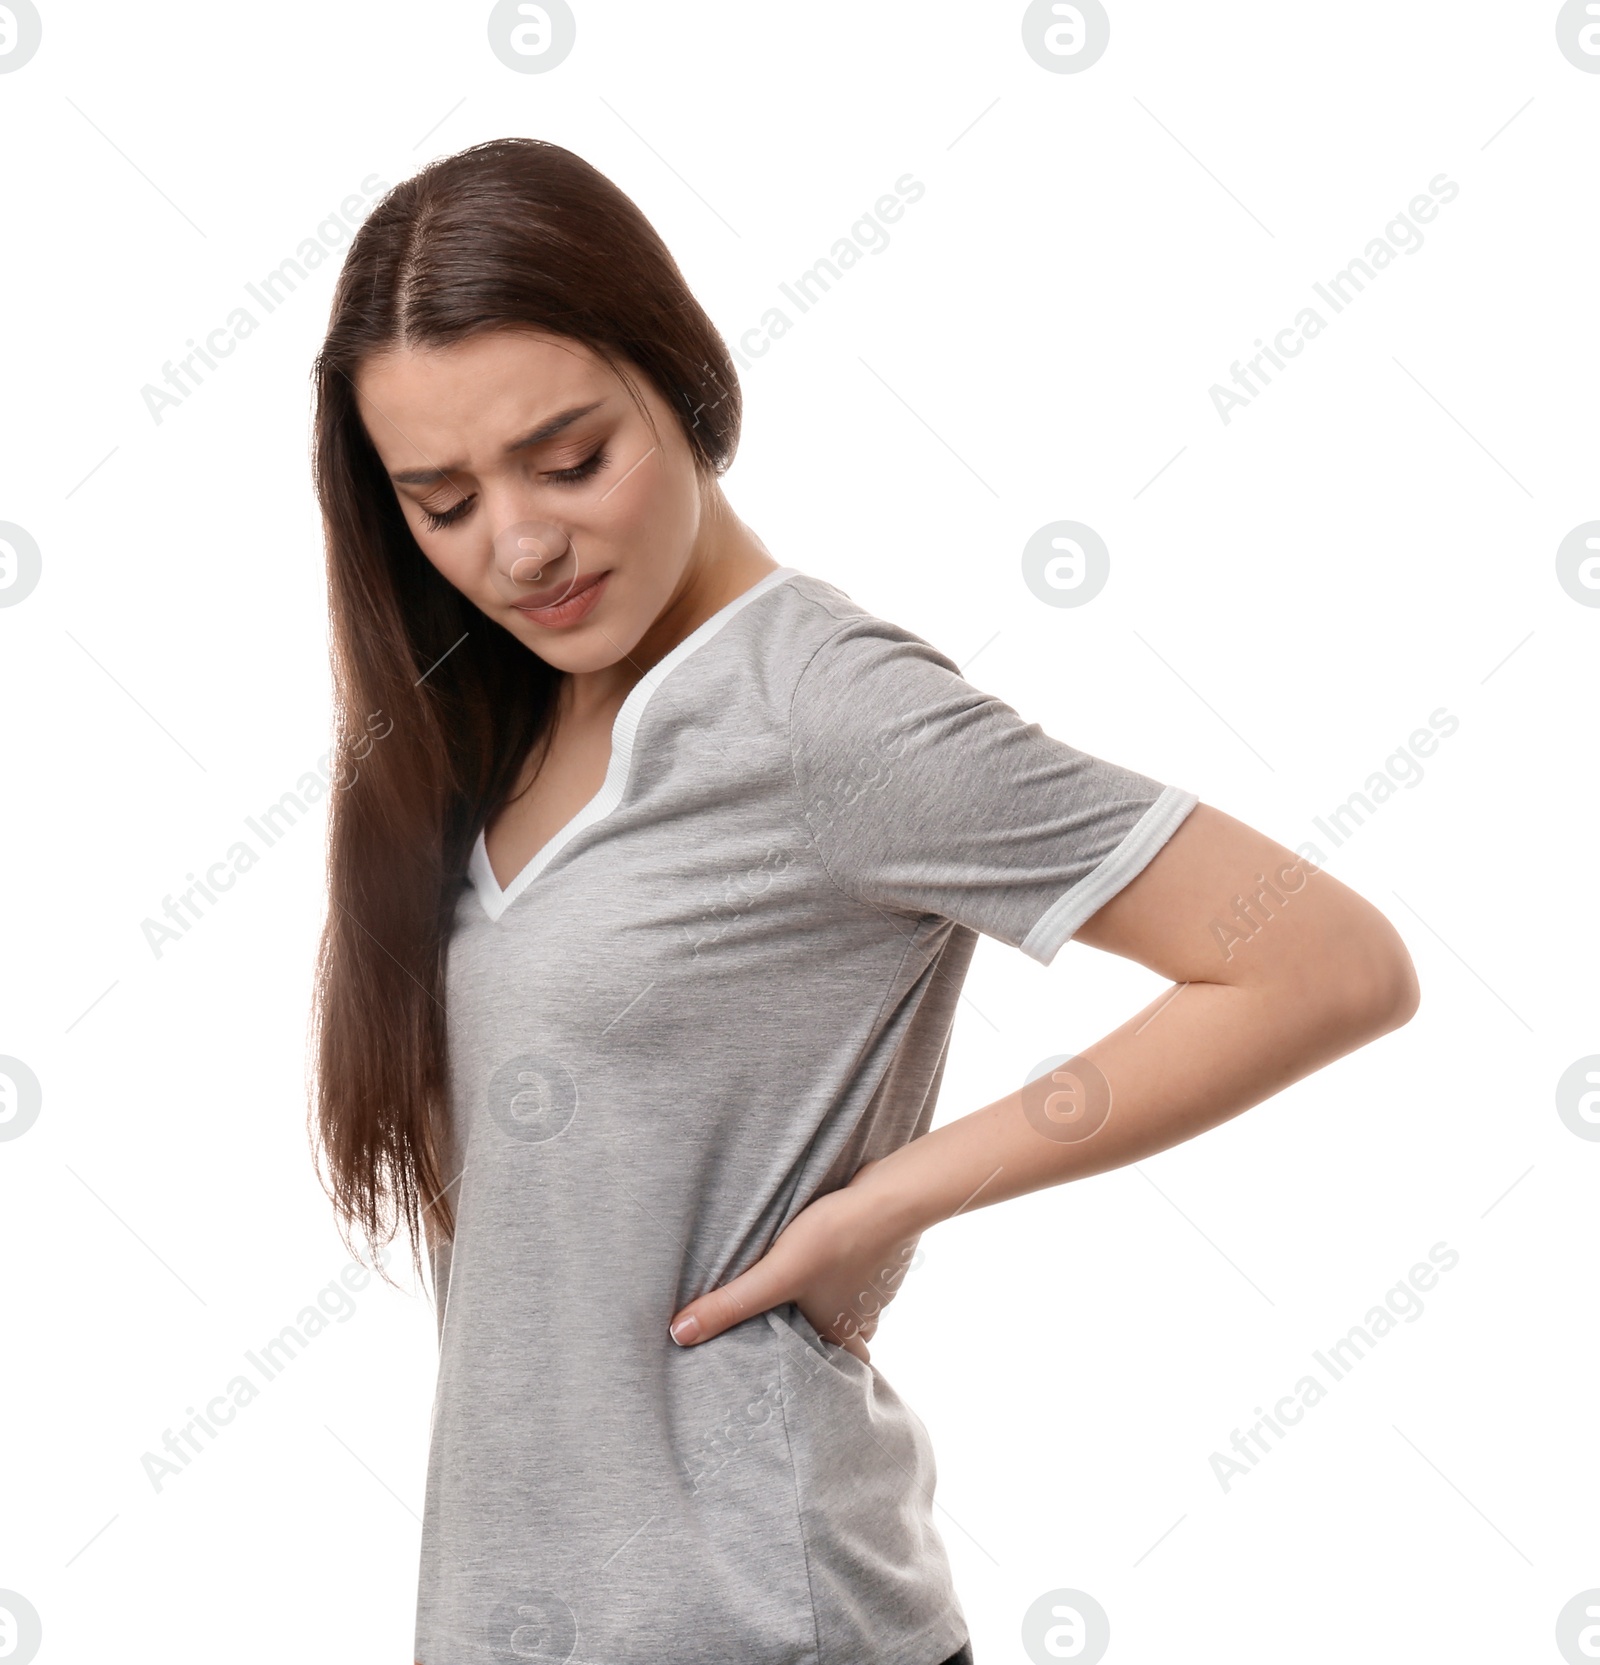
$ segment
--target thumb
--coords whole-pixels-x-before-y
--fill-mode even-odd
[[[736,1324],[789,1300],[791,1295],[767,1265],[765,1258],[725,1285],[693,1300],[676,1315],[669,1326],[669,1333],[679,1346],[690,1346],[710,1339]]]

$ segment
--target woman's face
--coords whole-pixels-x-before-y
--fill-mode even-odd
[[[355,378],[360,413],[421,551],[452,585],[549,663],[571,673],[602,669],[628,655],[683,586],[700,542],[704,500],[694,455],[676,418],[645,376],[629,366],[656,431],[612,371],[586,347],[563,337],[496,330],[443,349],[400,349],[368,359]]]

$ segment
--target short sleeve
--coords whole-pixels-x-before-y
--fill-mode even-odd
[[[1199,801],[1195,794],[1074,748],[963,678],[953,662],[911,631],[865,614],[834,631],[808,659],[794,686],[789,725],[791,760],[804,819],[821,861],[838,889],[866,905],[949,919],[1014,946],[1046,966],[1082,924],[1144,868]]]

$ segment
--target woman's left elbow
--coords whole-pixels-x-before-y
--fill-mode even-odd
[[[1346,973],[1344,1001],[1351,1023],[1369,1039],[1401,1027],[1413,1017],[1420,1006],[1420,988],[1413,960],[1397,930],[1385,916],[1375,910],[1361,930],[1350,970]]]

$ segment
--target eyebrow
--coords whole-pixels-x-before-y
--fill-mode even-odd
[[[503,453],[508,456],[541,443],[558,434],[600,406],[605,401],[596,400],[584,405],[571,407],[557,414],[506,446]],[[423,486],[439,483],[452,474],[466,472],[466,463],[456,463],[437,468],[414,469],[393,473],[391,477],[396,483]]]

